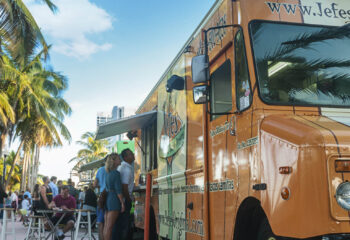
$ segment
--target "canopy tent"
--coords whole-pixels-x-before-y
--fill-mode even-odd
[[[140,129],[150,123],[156,118],[157,112],[156,110],[148,112],[139,114],[131,116],[131,117],[124,118],[112,121],[99,125],[97,131],[96,136],[96,140],[98,140],[117,135],[130,131]]]
[[[133,116],[112,121],[99,125],[97,131],[96,136],[96,140],[98,140],[117,135],[130,131],[140,129],[147,125],[155,120],[157,115],[157,110],[139,114]],[[105,159],[102,159],[91,162],[80,167],[79,172],[82,172],[99,168],[105,164]],[[121,141],[121,144],[126,144]]]

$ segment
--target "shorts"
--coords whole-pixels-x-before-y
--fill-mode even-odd
[[[104,223],[104,216],[105,210],[103,209],[97,208],[97,212],[96,210],[97,216],[97,221],[95,222],[100,223]]]
[[[25,209],[20,209],[20,211],[21,215],[26,216],[28,216],[28,211]]]
[[[61,224],[66,225],[69,221],[73,221],[75,224],[75,219],[73,215],[68,215],[68,216],[66,215],[61,221],[59,224]],[[56,225],[56,224],[59,220],[62,217],[60,216],[55,216],[51,218],[52,223],[55,225]]]

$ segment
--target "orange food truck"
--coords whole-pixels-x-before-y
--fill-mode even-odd
[[[150,225],[150,239],[272,240],[277,239],[350,239],[350,23],[350,0],[217,0],[210,10],[139,108],[137,115],[101,126],[98,130],[97,139],[125,132],[140,145],[136,147],[135,176],[135,204],[134,219],[136,227],[142,229],[146,220]],[[145,220],[145,177],[149,173],[152,177],[152,190],[150,196],[150,217]]]

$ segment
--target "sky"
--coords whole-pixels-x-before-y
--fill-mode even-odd
[[[67,162],[77,154],[81,146],[75,144],[86,131],[96,131],[96,118],[97,112],[111,112],[113,105],[124,106],[127,114],[133,114],[138,107],[146,97],[174,58],[216,0],[83,0],[52,0],[57,6],[59,10],[54,14],[40,0],[23,0],[36,20],[44,35],[48,44],[52,45],[49,62],[53,68],[69,78],[69,89],[64,93],[64,97],[72,107],[73,113],[63,121],[71,132],[72,138],[71,143],[65,142],[63,147],[52,149],[42,149],[40,155],[40,162],[39,173],[48,176],[56,176],[60,179],[67,179],[74,164]]]

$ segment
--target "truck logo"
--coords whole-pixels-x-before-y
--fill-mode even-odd
[[[173,157],[179,150],[183,145],[184,144],[185,128],[183,122],[177,113],[175,114],[170,113],[172,112],[166,113],[164,111],[164,123],[160,138],[159,151],[159,157],[167,159],[169,164],[171,164]]]

